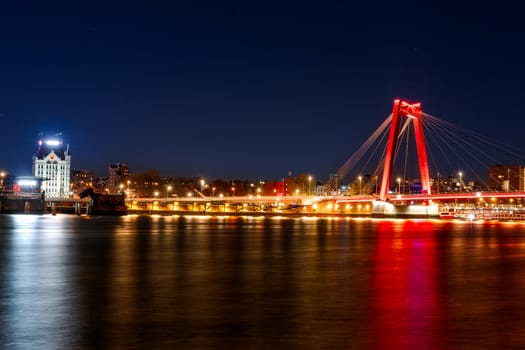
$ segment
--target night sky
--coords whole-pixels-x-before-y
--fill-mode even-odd
[[[494,138],[525,148],[523,133],[525,102],[525,27],[520,10],[497,2],[481,8],[478,1],[467,5],[433,5],[372,2],[356,5],[351,1],[284,2],[248,1],[121,2],[28,2],[4,1],[0,6],[0,168],[18,175],[30,174],[39,132],[52,135],[60,131],[72,150],[72,168],[91,169],[101,176],[106,175],[108,163],[127,163],[133,173],[156,168],[162,175],[234,179],[279,179],[288,174],[308,173],[323,181],[336,171],[389,114],[395,97],[421,101],[425,112]]]

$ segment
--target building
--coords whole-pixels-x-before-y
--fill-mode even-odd
[[[489,171],[488,186],[491,190],[502,191],[525,191],[525,166],[521,165],[497,165],[489,167]]]
[[[108,169],[109,176],[107,182],[107,189],[110,194],[116,194],[122,192],[125,185],[127,188],[127,182],[129,179],[129,168],[126,164],[120,163],[116,163],[110,165]]]
[[[69,149],[69,145],[65,146],[61,140],[57,138],[51,138],[49,139],[43,139],[39,140],[37,153],[33,157],[33,176],[37,177],[42,179],[42,190],[46,198],[68,198],[70,195],[70,177],[71,155]]]
[[[36,177],[32,176],[4,176],[3,181],[3,185],[0,192],[0,197],[1,195],[12,194],[18,196],[23,196],[29,194],[34,194],[41,195],[41,185],[42,181],[41,178]]]
[[[71,172],[71,187],[73,192],[77,194],[87,189],[87,188],[91,188],[95,186],[95,177],[94,172],[90,170],[80,169],[72,169]]]
[[[0,190],[3,190],[4,188],[6,176],[8,175],[5,171],[1,170],[0,171]]]

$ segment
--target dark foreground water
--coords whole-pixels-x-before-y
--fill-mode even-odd
[[[525,348],[525,224],[470,223],[406,220],[338,220],[127,216],[123,217],[99,217],[0,215],[0,349],[17,349],[521,349]]]

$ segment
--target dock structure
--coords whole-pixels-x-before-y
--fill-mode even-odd
[[[388,212],[383,210],[384,215],[377,215],[376,205],[384,203],[373,196],[366,195],[349,197],[343,196],[255,196],[160,198],[156,197],[134,198],[126,198],[122,195],[92,194],[83,198],[55,198],[43,199],[39,197],[12,197],[0,196],[0,213],[52,214],[101,215],[151,214],[164,215],[217,215],[322,216],[409,218],[415,217],[469,220],[502,221],[525,221],[525,209],[520,199],[498,200],[494,197],[487,201],[464,198],[455,201],[437,200],[430,205],[422,201],[416,201],[414,196],[406,196],[405,200],[392,201],[388,203],[392,208]]]

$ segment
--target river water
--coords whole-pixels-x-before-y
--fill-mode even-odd
[[[524,349],[525,343],[525,223],[488,223],[421,220],[239,218],[135,216],[114,217],[0,215],[0,348],[9,349]]]

